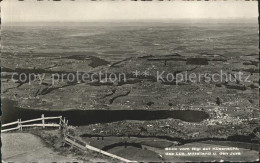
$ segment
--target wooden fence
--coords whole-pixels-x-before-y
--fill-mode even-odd
[[[76,138],[75,137],[68,134],[65,135],[64,143],[67,143],[65,144],[72,145],[70,146],[78,149],[82,151],[90,150],[96,152],[100,153],[107,156],[121,161],[121,162],[132,163],[137,163],[137,161],[132,161],[118,156],[107,152],[102,150],[89,145],[83,141]]]
[[[67,131],[68,127],[68,120],[65,119],[65,116],[63,120],[62,117],[63,116],[51,117],[45,117],[43,113],[41,117],[42,118],[38,118],[29,120],[21,121],[23,120],[19,119],[17,121],[5,124],[2,125],[2,128],[1,132],[5,132],[9,131],[18,130],[22,131],[24,129],[22,128],[31,127],[43,127],[41,128],[50,127],[57,127],[60,129],[62,128],[64,132],[64,143],[69,145],[82,151],[90,150],[96,152],[97,152],[112,158],[115,159],[119,160],[122,162],[132,163],[136,163],[136,161],[131,161],[126,159],[112,154],[94,147],[89,145],[85,142],[75,137],[70,135]],[[57,119],[59,120],[59,124],[57,123],[46,123],[47,120],[54,120]],[[13,126],[16,125],[18,126],[6,129],[3,129],[4,128],[12,126]],[[41,121],[41,123],[32,124],[30,123]]]
[[[42,114],[41,118],[39,118],[28,120],[23,121],[20,119],[17,120],[17,121],[5,124],[2,125],[2,130],[1,129],[2,134],[4,132],[15,130],[23,130],[23,128],[30,127],[43,127],[41,128],[49,127],[56,127],[60,128],[62,123],[67,123],[67,121],[62,119],[62,116],[52,117],[44,117],[44,114]],[[46,123],[47,120],[53,120],[55,119],[59,119],[59,124],[55,123]],[[16,125],[18,126],[6,129],[3,129],[4,128]],[[35,122],[39,122],[37,121],[41,121],[41,123],[31,124],[31,123]]]

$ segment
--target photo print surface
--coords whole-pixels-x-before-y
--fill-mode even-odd
[[[149,2],[117,1],[85,1],[81,0],[63,1],[10,0],[1,2],[1,105],[2,113],[1,120],[2,162],[9,162],[207,162],[220,161],[243,162],[255,162],[259,160],[260,123],[259,116],[259,68],[258,5],[257,1],[153,1]]]

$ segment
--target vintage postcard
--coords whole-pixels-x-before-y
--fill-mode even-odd
[[[259,162],[260,123],[259,100],[259,44],[258,1],[136,1],[126,0],[104,1],[64,0],[59,1],[51,0],[3,0],[1,5],[1,143],[2,162],[84,162],[88,163],[105,162],[137,162],[169,163],[182,162]]]

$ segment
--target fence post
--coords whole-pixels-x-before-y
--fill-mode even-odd
[[[59,129],[61,129],[61,125],[62,123],[61,120],[62,122],[62,117],[60,117],[59,125]]]
[[[42,114],[41,118],[42,116],[42,120],[43,128],[45,128],[45,123],[44,114]]]
[[[18,121],[17,125],[19,126],[17,126],[19,130],[21,130],[20,127],[20,119],[17,119],[17,123]]]
[[[64,124],[65,133],[67,129],[66,122],[66,118],[64,117],[63,126]]]
[[[75,145],[73,143],[76,143],[75,142],[75,138],[73,137],[74,138],[70,140],[74,140],[72,141],[74,142],[71,144],[71,148],[75,147],[73,146]]]
[[[66,118],[64,116],[63,124],[64,122],[64,127],[66,123]]]
[[[22,128],[21,119],[18,119],[18,122],[19,130],[22,131]]]

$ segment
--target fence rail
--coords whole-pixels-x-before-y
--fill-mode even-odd
[[[41,117],[42,118],[38,118],[29,120],[21,121],[23,120],[19,119],[17,121],[5,124],[2,125],[2,128],[9,127],[7,126],[12,126],[17,124],[17,127],[10,128],[6,129],[2,129],[1,131],[2,133],[4,132],[16,130],[21,130],[25,127],[44,127],[42,128],[49,127],[59,127],[60,129],[62,122],[63,124],[64,120],[62,120],[62,116],[52,117],[45,117],[43,113]],[[55,123],[47,123],[44,121],[48,120],[52,120],[54,119],[59,119],[59,124]],[[28,123],[36,122],[38,121],[42,121],[42,123],[34,124],[25,124]]]
[[[17,121],[6,124],[3,124],[2,127],[10,126],[11,125],[18,124],[19,122],[19,120],[17,120]]]
[[[1,131],[1,132],[5,132],[14,130],[18,130],[20,127],[18,125],[17,127],[6,129]]]
[[[17,124],[17,127],[10,128],[6,129],[2,129],[1,132],[4,132],[16,130],[22,130],[23,128],[30,127],[43,127],[41,128],[50,127],[59,127],[57,128],[61,129],[62,125],[65,130],[64,135],[64,142],[72,147],[76,148],[82,151],[90,150],[96,152],[97,152],[112,158],[115,159],[119,160],[123,162],[130,163],[136,163],[136,161],[131,161],[126,159],[107,152],[89,145],[85,142],[75,137],[70,135],[66,132],[68,128],[68,120],[66,120],[65,116],[63,120],[62,117],[63,116],[51,117],[44,117],[44,114],[42,114],[41,118],[39,118],[28,120],[23,121],[20,119],[17,120],[17,121],[5,124],[2,125],[2,128],[15,125]],[[48,120],[50,120],[52,119],[59,119],[59,124],[55,123],[47,123],[44,121]],[[37,121],[42,121],[42,123],[31,124],[27,124],[25,123],[39,122]]]
[[[54,117],[44,117],[43,115],[43,117],[35,119],[23,121],[19,123],[27,123],[32,122],[45,120],[54,119],[58,119],[62,118],[62,116]]]
[[[97,148],[89,145],[83,141],[76,138],[68,134],[66,134],[64,140],[66,144],[71,145],[71,146],[83,151],[89,150],[100,153],[109,157],[119,160],[123,162],[130,163],[137,163],[137,161],[132,161],[118,156],[107,152]]]
[[[22,127],[60,127],[60,125],[58,124],[34,124],[30,125],[22,125]]]

